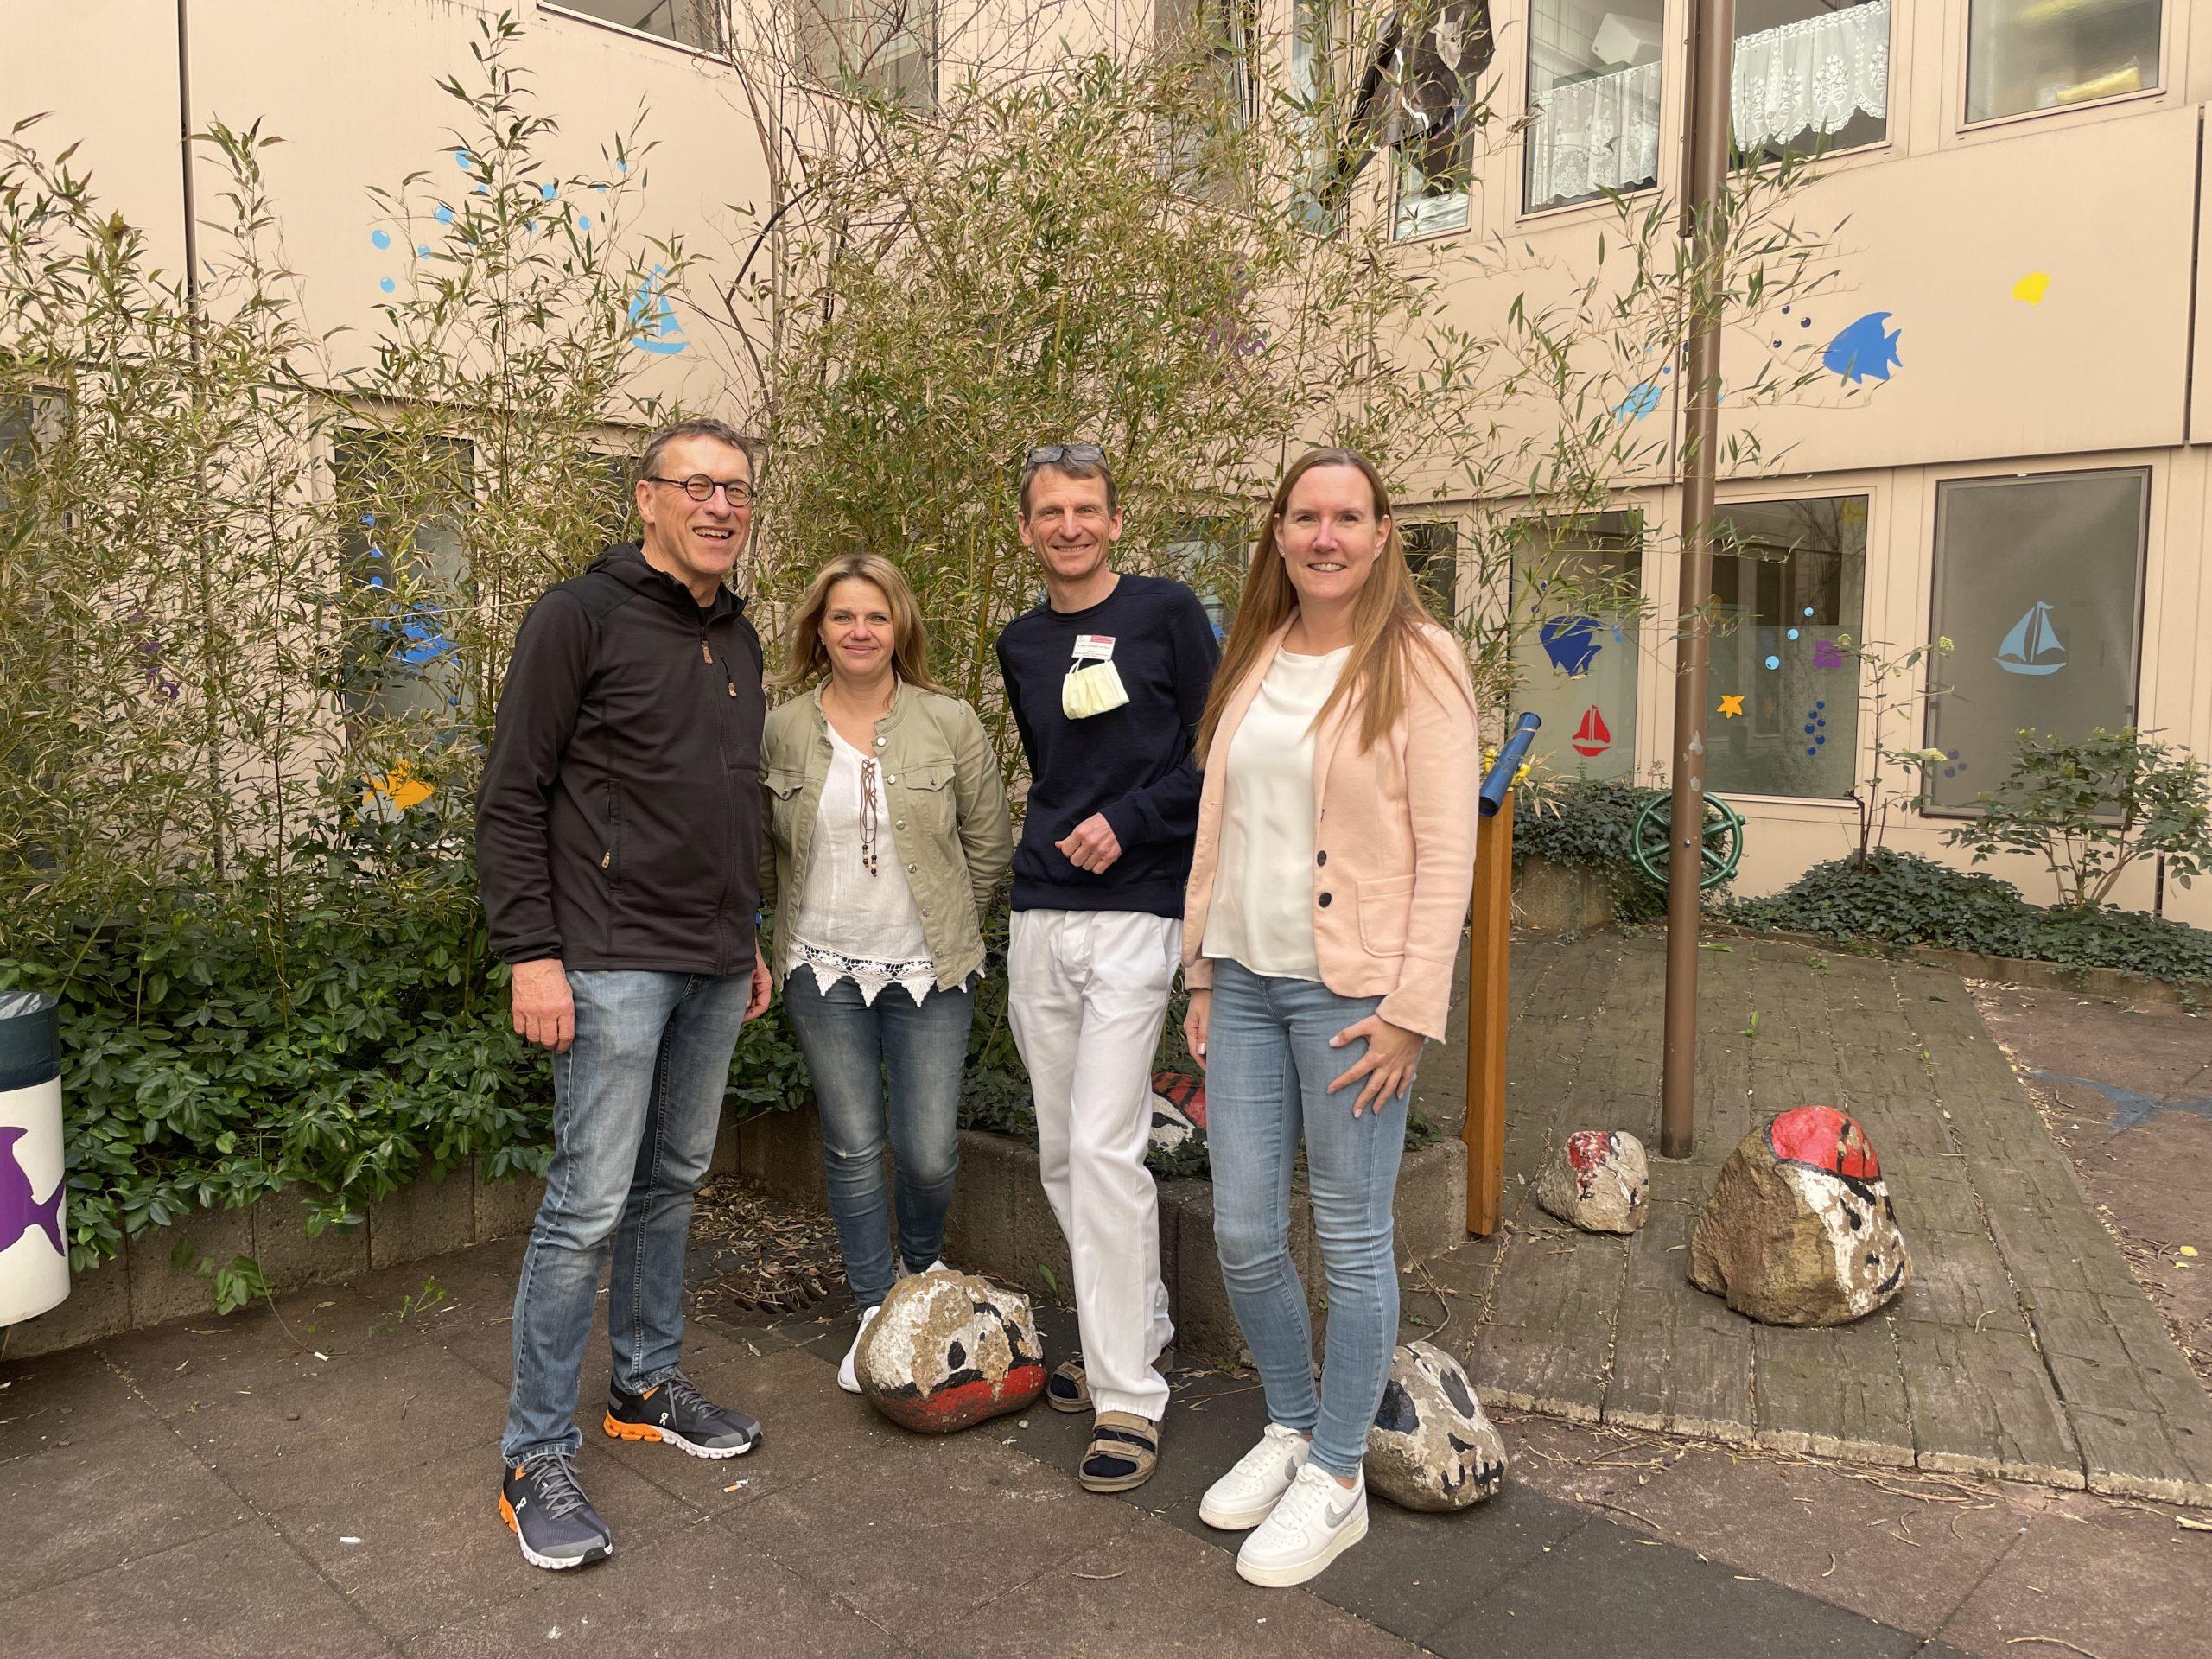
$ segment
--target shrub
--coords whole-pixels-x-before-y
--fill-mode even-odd
[[[2155,741],[2130,727],[2115,733],[2099,727],[2088,737],[2069,741],[2023,729],[2014,767],[1997,790],[1980,794],[1983,815],[1948,832],[1947,842],[1973,849],[1976,863],[2003,849],[2020,850],[2041,857],[2059,884],[2062,906],[2093,908],[2101,905],[2130,864],[2147,854],[2162,856],[2165,875],[2184,888],[2212,860],[2212,770],[2189,752]]]
[[[2031,905],[2009,884],[1983,872],[1957,870],[1925,857],[1877,848],[1862,864],[1853,856],[1816,865],[1783,893],[1719,906],[1720,917],[1737,925],[1807,932],[1844,940],[1897,944],[1923,944],[1982,954],[2120,969],[2171,982],[2212,982],[2212,932],[2140,912],[2044,907]]]
[[[1539,857],[1566,867],[1592,871],[1605,879],[1613,892],[1617,918],[1630,924],[1654,920],[1664,913],[1665,891],[1644,878],[1631,860],[1635,818],[1657,792],[1624,781],[1578,779],[1546,780],[1517,796],[1513,850],[1516,867],[1527,857]]]
[[[429,817],[316,826],[289,848],[285,915],[256,914],[223,901],[224,887],[162,884],[125,909],[61,918],[36,962],[0,957],[0,988],[48,989],[60,996],[73,1265],[82,1270],[114,1252],[123,1239],[205,1208],[239,1206],[296,1181],[310,1193],[310,1232],[351,1216],[407,1180],[484,1158],[490,1176],[542,1173],[550,1154],[552,1097],[548,1058],[512,1032],[503,968],[489,953],[467,845]],[[759,1110],[805,1099],[804,1071],[779,1009],[747,1027],[731,1076],[730,1102]]]

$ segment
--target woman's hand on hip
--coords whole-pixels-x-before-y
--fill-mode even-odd
[[[1409,1088],[1425,1039],[1421,1035],[1393,1024],[1374,1014],[1337,1033],[1331,1040],[1331,1047],[1340,1047],[1363,1038],[1368,1045],[1363,1057],[1328,1086],[1331,1094],[1363,1077],[1367,1080],[1353,1106],[1354,1117],[1370,1109],[1377,1110]]]
[[[1183,1027],[1186,1046],[1203,1071],[1206,1069],[1207,1040],[1209,1036],[1211,990],[1196,989],[1190,992]]]

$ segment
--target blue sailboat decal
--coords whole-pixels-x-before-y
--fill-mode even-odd
[[[2007,672],[2018,675],[2047,676],[2065,667],[2064,646],[2049,620],[2053,608],[2048,602],[2037,601],[2019,619],[2001,641],[1995,661]]]

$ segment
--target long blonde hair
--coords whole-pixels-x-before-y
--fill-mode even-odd
[[[1278,530],[1294,486],[1307,473],[1321,467],[1348,467],[1361,472],[1370,487],[1377,523],[1389,525],[1367,578],[1354,602],[1351,618],[1351,653],[1346,668],[1313,721],[1317,728],[1345,697],[1357,694],[1363,698],[1361,746],[1370,748],[1403,716],[1410,653],[1417,650],[1438,655],[1421,636],[1424,627],[1435,627],[1407,563],[1386,486],[1371,461],[1348,448],[1308,450],[1287,468],[1276,489],[1251,559],[1240,601],[1198,731],[1197,751],[1202,766],[1228,701],[1255,667],[1270,639],[1297,610],[1297,595],[1277,547]]]
[[[786,638],[785,664],[774,679],[779,688],[798,690],[830,672],[830,658],[820,632],[834,588],[840,581],[855,580],[872,584],[884,595],[893,621],[893,670],[899,680],[924,690],[942,693],[943,689],[930,675],[927,665],[928,631],[915,594],[896,564],[872,553],[855,552],[835,556],[816,574],[802,598]]]

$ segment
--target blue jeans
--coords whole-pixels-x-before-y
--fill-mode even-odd
[[[908,1271],[921,1271],[940,1256],[957,1166],[957,1111],[974,1000],[972,989],[931,989],[919,1005],[898,984],[886,987],[868,1007],[854,981],[842,978],[823,993],[811,970],[802,967],[787,976],[784,989],[785,1007],[813,1083],[823,1139],[825,1185],[855,1303],[864,1308],[880,1304],[900,1275],[893,1256],[882,1165],[887,1124],[896,1166],[899,1250]]]
[[[1315,981],[1258,976],[1232,960],[1216,962],[1205,1079],[1217,1249],[1231,1305],[1262,1376],[1271,1420],[1313,1435],[1313,1461],[1346,1479],[1357,1475],[1389,1373],[1400,1318],[1394,1247],[1393,1198],[1403,1148],[1410,1089],[1370,1113],[1352,1117],[1358,1083],[1330,1096],[1327,1085],[1365,1054],[1363,1039],[1332,1050],[1330,1038],[1376,1011],[1381,999],[1342,997]],[[1306,1297],[1288,1248],[1289,1198],[1302,1130],[1312,1210],[1328,1288],[1325,1359],[1317,1396]]]
[[[555,1151],[521,1271],[513,1317],[514,1377],[502,1452],[510,1465],[534,1451],[580,1446],[574,1419],[581,1369],[610,1241],[609,1323],[616,1382],[639,1392],[677,1370],[681,1350],[683,1271],[694,1198],[712,1157],[734,1051],[750,993],[750,974],[721,976],[639,971],[578,971],[567,975],[575,1005],[575,1036],[569,1052],[554,1056]]]

